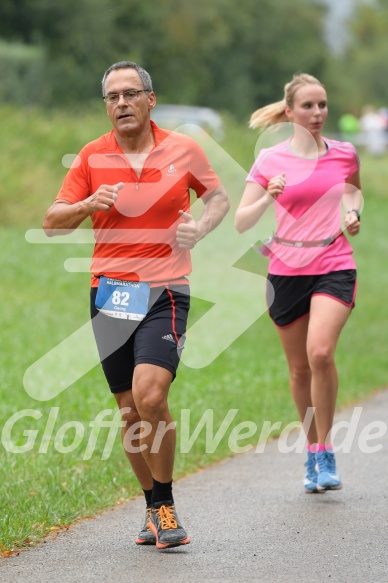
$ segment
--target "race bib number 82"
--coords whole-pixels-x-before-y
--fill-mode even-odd
[[[150,284],[143,282],[136,282],[113,279],[105,276],[101,276],[95,302],[96,308],[102,313],[108,316],[112,317],[139,321],[143,319],[147,313],[148,309],[150,290]]]

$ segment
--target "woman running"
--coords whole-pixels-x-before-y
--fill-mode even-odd
[[[355,304],[356,280],[356,266],[352,256],[353,252],[343,229],[351,236],[359,234],[362,200],[358,156],[353,144],[322,138],[322,132],[328,113],[326,90],[317,78],[301,73],[287,83],[283,100],[260,109],[253,113],[250,124],[251,128],[263,128],[284,122],[293,123],[293,134],[290,139],[261,151],[248,175],[245,189],[235,217],[235,226],[240,233],[253,227],[272,204],[275,208],[277,231],[262,248],[264,254],[270,257],[267,282],[267,300],[270,315],[278,331],[288,364],[291,393],[307,436],[307,469],[304,481],[305,491],[309,493],[341,489],[342,483],[337,471],[330,435],[333,423],[338,387],[335,352],[340,334]]]

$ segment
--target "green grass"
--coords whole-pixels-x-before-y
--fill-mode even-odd
[[[1,382],[0,427],[8,426],[14,413],[30,410],[40,418],[23,415],[12,428],[11,437],[14,447],[22,447],[31,438],[32,450],[13,454],[2,433],[0,483],[0,551],[33,544],[54,528],[73,523],[78,518],[92,515],[139,493],[139,488],[126,460],[118,436],[108,460],[101,459],[108,438],[108,429],[102,427],[90,459],[84,459],[92,429],[90,424],[99,412],[110,408],[115,413],[115,404],[98,365],[52,400],[39,402],[29,396],[23,385],[25,370],[88,320],[88,274],[68,273],[63,266],[67,257],[90,256],[91,246],[36,244],[26,243],[25,230],[39,226],[45,210],[55,196],[65,171],[60,162],[62,154],[76,151],[84,142],[109,129],[96,114],[72,119],[56,112],[45,118],[38,112],[9,111],[5,112],[5,160],[0,171],[3,189],[0,199],[3,225],[0,236],[0,253],[2,276],[0,376]],[[209,365],[199,370],[182,364],[169,396],[173,416],[178,422],[178,438],[181,431],[182,410],[191,409],[190,435],[207,410],[214,410],[214,434],[231,408],[239,410],[214,452],[207,452],[204,428],[188,453],[181,453],[178,442],[175,479],[231,455],[228,440],[232,430],[241,422],[251,421],[258,427],[255,435],[240,442],[240,446],[256,444],[264,420],[286,424],[297,419],[289,392],[286,365],[275,330],[266,314],[255,322]],[[387,381],[386,348],[386,325],[388,309],[385,299],[388,282],[388,273],[384,268],[387,260],[388,244],[385,235],[385,193],[383,187],[387,173],[386,160],[371,159],[362,155],[362,167],[365,201],[361,235],[352,241],[359,270],[358,304],[341,337],[336,357],[340,379],[339,407],[352,403],[385,386]],[[228,120],[227,138],[222,145],[246,170],[251,165],[255,140],[252,134]],[[251,251],[247,251],[235,265],[239,269],[265,275],[267,263]],[[236,206],[243,188],[240,178],[233,175],[233,169],[223,167],[221,172]],[[211,305],[203,299],[194,298],[189,323],[194,323]],[[59,450],[71,445],[75,436],[74,428],[61,435],[69,422],[75,423],[82,438],[74,450],[64,454]],[[218,247],[226,245],[224,230],[213,234]],[[75,346],[77,354],[88,354],[90,346]],[[217,276],[208,280],[209,292],[217,283]],[[222,167],[222,155],[213,163]],[[50,432],[47,426],[50,419],[55,422]],[[58,371],[52,372],[59,383]]]
[[[41,226],[42,214],[52,201],[58,191],[67,169],[62,165],[62,156],[77,153],[85,143],[110,130],[109,121],[104,112],[104,107],[102,103],[85,111],[78,110],[72,115],[53,110],[42,111],[32,108],[20,109],[10,106],[0,105],[0,116],[2,128],[0,136],[0,144],[3,162],[0,168],[0,182],[2,186],[0,194],[0,225]]]

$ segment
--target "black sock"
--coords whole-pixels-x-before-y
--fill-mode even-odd
[[[173,503],[172,486],[172,480],[167,483],[163,483],[156,481],[158,480],[153,479],[152,501],[152,505],[158,506],[162,502],[168,502]]]
[[[150,507],[152,504],[152,494],[153,490],[152,489],[148,490],[143,490],[146,502],[147,507]]]

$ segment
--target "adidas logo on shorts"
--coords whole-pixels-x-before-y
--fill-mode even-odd
[[[168,334],[164,336],[162,336],[162,339],[170,341],[174,343],[175,344],[176,344],[176,340],[174,338],[172,334]]]

